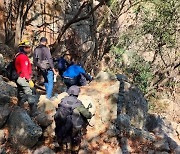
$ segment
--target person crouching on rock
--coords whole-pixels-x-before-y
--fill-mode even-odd
[[[73,64],[69,66],[64,72],[62,76],[63,78],[63,80],[67,87],[68,88],[73,85],[81,86],[85,86],[87,83],[88,80],[89,82],[92,81],[92,77],[90,75],[86,73],[83,67],[77,64]]]

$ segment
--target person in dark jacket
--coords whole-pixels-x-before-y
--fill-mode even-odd
[[[69,139],[71,143],[78,142],[80,141],[80,136],[81,130],[87,126],[87,119],[90,119],[92,116],[91,112],[86,108],[84,106],[80,100],[79,101],[78,96],[80,92],[80,87],[74,85],[69,88],[68,91],[69,96],[67,96],[61,100],[62,101],[58,104],[58,108],[54,117],[55,119],[56,129],[55,127],[55,132],[59,145],[62,145],[63,142],[69,142]]]
[[[54,78],[54,75],[58,75],[58,73],[54,68],[53,60],[49,49],[46,45],[47,45],[47,38],[43,37],[40,40],[40,45],[35,48],[34,53],[33,62],[36,68],[40,70],[41,71],[44,78],[44,83],[46,91],[46,96],[49,100],[52,96],[53,88],[54,84],[53,82]]]
[[[84,68],[79,65],[75,64],[73,64],[69,66],[64,72],[62,76],[63,76],[64,83],[65,83],[68,88],[73,85],[83,86],[87,84],[87,81],[92,81],[92,77],[85,72]]]
[[[54,61],[56,62],[56,66],[59,72],[59,76],[60,74],[61,78],[64,72],[70,65],[66,60],[63,55],[62,57],[58,58],[57,57]]]
[[[18,102],[19,106],[23,107],[24,103],[24,102],[28,101],[30,107],[31,115],[35,113],[37,108],[36,109],[36,104],[37,102],[36,97],[33,93],[31,88],[35,87],[34,86],[34,84],[32,80],[31,81],[32,73],[32,69],[30,61],[27,55],[28,54],[31,52],[31,48],[30,43],[28,40],[23,40],[19,45],[19,50],[15,57],[15,65],[16,71],[19,77],[18,78],[16,82],[18,90]]]

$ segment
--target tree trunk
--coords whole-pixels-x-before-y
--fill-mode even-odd
[[[0,1],[0,42],[4,43],[5,41],[5,34],[4,21],[4,5],[3,1]]]
[[[14,45],[16,48],[21,40],[21,36],[22,38],[21,33],[21,27],[22,25],[21,18],[20,15],[17,19],[16,25],[15,36],[15,43]]]

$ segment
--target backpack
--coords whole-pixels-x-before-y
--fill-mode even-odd
[[[69,137],[73,138],[79,134],[72,135],[75,133],[72,133],[77,131],[80,132],[85,122],[86,124],[87,120],[84,119],[81,114],[76,112],[76,108],[80,106],[82,104],[81,102],[77,100],[77,98],[69,96],[67,96],[63,99],[62,99],[60,104],[59,104],[54,117],[56,127],[55,128],[55,133],[59,141],[63,141]],[[76,103],[71,103],[74,102],[75,102],[76,100]]]
[[[59,105],[56,111],[56,113],[54,117],[55,121],[63,123],[67,122],[66,121],[68,116],[72,115],[73,110],[71,109],[73,108],[68,108],[61,105]]]
[[[12,61],[6,66],[5,71],[5,77],[6,77],[11,81],[16,81],[17,80],[19,76],[16,70],[15,65],[15,61],[18,55],[19,57],[20,54],[24,54],[23,53],[20,53],[16,54],[16,55],[13,60],[14,61]]]
[[[37,62],[37,66],[40,70],[44,71],[49,69],[50,67],[50,65],[48,59],[43,59],[44,57],[43,56],[44,48],[42,48],[46,46],[42,45],[39,45],[35,50],[35,51],[34,55],[35,53],[34,58],[35,58]]]

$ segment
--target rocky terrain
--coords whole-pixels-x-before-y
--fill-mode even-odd
[[[138,88],[129,83],[127,78],[122,75],[114,76],[116,75],[111,75],[105,72],[100,72],[94,81],[81,88],[81,92],[79,98],[83,103],[87,107],[90,102],[92,105],[91,112],[96,114],[90,121],[90,126],[87,127],[87,131],[82,140],[79,151],[80,154],[91,153],[105,154],[118,153],[166,153],[180,153],[180,142],[179,138],[180,128],[178,121],[172,121],[166,116],[154,114],[148,112],[148,103]],[[31,118],[28,114],[28,105],[26,104],[24,110],[17,106],[16,89],[14,84],[5,82],[1,76],[0,85],[1,83],[0,111],[0,123],[1,129],[0,133],[1,153],[31,153],[35,154],[46,153],[62,153],[64,152],[59,152],[58,145],[55,139],[54,128],[55,128],[53,118],[55,111],[55,109],[62,98],[68,94],[66,92],[60,93],[54,101],[52,102],[46,100],[44,95],[41,95],[38,104],[38,108],[41,113],[35,118]],[[61,91],[63,89],[61,85],[57,90]]]

